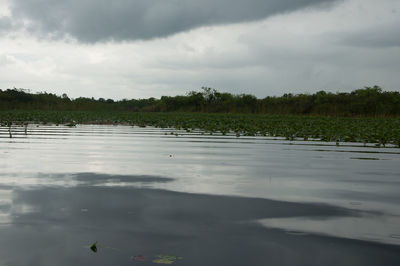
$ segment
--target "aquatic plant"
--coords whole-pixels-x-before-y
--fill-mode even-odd
[[[156,256],[158,257],[152,261],[155,263],[162,264],[172,264],[178,260],[180,260],[183,258],[181,257],[174,256],[168,255],[163,255],[161,254]]]
[[[122,112],[87,112],[65,111],[61,112],[33,111],[14,111],[12,112],[0,112],[0,124],[7,125],[9,120],[15,123],[44,123],[63,124],[69,126],[75,126],[79,124],[123,124],[142,127],[147,126],[171,129],[170,135],[179,135],[174,129],[184,129],[188,135],[196,129],[212,135],[243,136],[258,136],[281,137],[290,141],[297,140],[313,141],[314,140],[335,142],[338,146],[342,142],[374,143],[383,146],[390,144],[400,146],[400,118],[376,117],[339,117],[317,116],[283,115],[230,114],[194,113],[144,113]]]
[[[181,257],[169,255],[161,254],[155,257],[152,262],[159,264],[172,264],[177,261],[184,259]],[[136,256],[131,256],[130,258],[132,261],[143,262],[145,261],[146,257],[142,255],[134,255]],[[93,245],[87,246],[85,248],[89,247],[92,252],[97,253],[98,249],[98,243],[97,241],[92,244]],[[107,246],[101,246],[101,248],[107,248],[120,251],[121,250]]]

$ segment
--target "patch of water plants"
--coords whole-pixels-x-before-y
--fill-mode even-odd
[[[158,264],[172,264],[179,260],[181,260],[184,258],[180,257],[171,255],[159,254],[160,255],[156,255],[153,259],[152,262]],[[122,251],[120,250],[112,247],[106,246],[99,246],[97,240],[96,242],[89,246],[85,246],[85,248],[89,247],[92,252],[96,253],[98,252],[98,248],[107,249],[105,248],[112,249],[118,251]],[[130,257],[131,260],[137,262],[142,262],[146,261],[146,257],[142,255],[135,255]]]
[[[289,140],[315,140],[335,142],[349,142],[372,143],[383,146],[389,144],[400,147],[400,118],[396,117],[333,117],[323,116],[277,115],[238,114],[192,113],[115,112],[44,111],[5,111],[0,113],[0,124],[4,127],[17,124],[22,125],[29,123],[66,125],[71,126],[78,124],[121,124],[144,127],[151,126],[162,128],[172,128],[189,132],[196,129],[212,134],[233,134],[237,136],[260,136],[283,137]]]

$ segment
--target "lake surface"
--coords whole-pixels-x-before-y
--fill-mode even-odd
[[[80,125],[75,128],[61,126],[29,125],[26,135],[23,127],[13,127],[11,139],[7,128],[0,128],[0,265],[156,265],[154,261],[160,253],[183,258],[168,258],[177,265],[400,265],[400,148],[379,148],[353,143],[337,146],[333,143],[296,141],[258,137],[221,136],[165,129],[102,125]],[[89,247],[97,240],[97,252],[92,252]]]

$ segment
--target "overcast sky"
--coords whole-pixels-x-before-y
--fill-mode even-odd
[[[0,90],[14,87],[29,89],[33,92],[44,91],[59,94],[65,93],[74,98],[81,96],[121,99],[159,97],[163,95],[182,95],[205,86],[233,93],[248,93],[261,97],[286,93],[312,93],[320,90],[335,91],[348,91],[377,84],[387,90],[400,91],[400,0],[166,0],[0,0]]]

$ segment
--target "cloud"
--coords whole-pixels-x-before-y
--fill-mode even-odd
[[[359,47],[384,48],[400,47],[400,36],[398,32],[398,25],[388,25],[386,26],[381,26],[359,32],[343,34],[343,36],[339,37],[339,43],[341,44]]]
[[[296,93],[315,92],[320,90],[347,91],[377,84],[387,90],[399,91],[400,47],[397,43],[398,37],[400,0],[347,0],[328,8],[307,8],[251,22],[202,27],[174,34],[166,38],[156,38],[144,41],[98,42],[88,44],[78,40],[52,40],[27,34],[23,30],[7,37],[4,33],[0,37],[0,89],[15,87],[60,94],[65,93],[74,98],[82,96],[100,98],[143,98],[182,94],[206,86],[233,93],[249,93],[261,97],[291,92]],[[31,30],[39,34],[65,36],[66,31],[56,33],[59,26],[49,24],[47,31],[34,26],[31,21]],[[30,21],[22,19],[27,26]],[[13,17],[17,16],[14,10]]]
[[[13,27],[13,25],[11,19],[8,17],[0,17],[0,33],[2,32],[6,32],[10,31]]]
[[[57,38],[68,36],[87,43],[112,40],[118,41],[131,40],[145,40],[160,37],[164,37],[203,26],[235,23],[259,20],[271,16],[313,6],[325,6],[333,3],[338,0],[250,0],[246,1],[240,0],[206,0],[200,1],[194,0],[85,0],[14,0],[9,4],[13,19],[23,20],[26,27],[29,31],[42,36]]]

